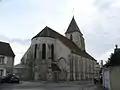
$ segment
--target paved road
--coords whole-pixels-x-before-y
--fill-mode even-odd
[[[48,83],[44,84],[46,83],[41,83],[29,82],[25,83],[27,82],[23,82],[22,84],[4,84],[0,85],[0,90],[102,90],[99,86],[95,85],[76,85],[62,84]]]

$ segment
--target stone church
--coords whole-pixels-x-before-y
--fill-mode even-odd
[[[65,36],[62,35],[49,27],[46,26],[44,29],[31,39],[31,45],[23,56],[21,60],[21,64],[22,64],[24,68],[23,71],[24,76],[23,78],[27,80],[36,80],[51,81],[55,81],[74,80],[89,80],[94,78],[96,74],[95,69],[95,64],[98,62],[89,54],[88,54],[85,48],[85,41],[83,35],[80,30],[74,18],[75,17],[73,17],[65,33]]]

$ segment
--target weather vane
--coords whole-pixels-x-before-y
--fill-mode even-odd
[[[118,46],[118,45],[116,44],[115,46],[117,50]]]
[[[74,17],[74,6],[73,8],[73,11],[72,12]]]

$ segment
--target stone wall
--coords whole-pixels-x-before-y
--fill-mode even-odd
[[[83,36],[78,32],[71,32],[73,33],[66,34],[66,36],[69,40],[71,35],[72,35],[73,42],[80,48],[82,49],[80,50],[85,50],[85,45]]]
[[[54,46],[54,59],[57,65],[60,67],[61,71],[60,75],[62,75],[61,80],[62,78],[66,79],[67,75],[67,72],[69,72],[69,59],[68,57],[70,53],[70,49],[68,48],[62,43],[58,40],[56,40],[52,38],[45,37],[43,39],[42,37],[32,40],[31,46],[31,50],[29,51],[33,51],[32,52],[34,55],[34,48],[37,43],[38,48],[37,49],[37,56],[35,60],[31,60],[35,62],[35,64],[33,65],[35,65],[33,69],[35,74],[34,76],[35,80],[39,80],[37,79],[42,80],[40,79],[45,80],[47,80],[45,79],[49,76],[47,75],[48,73],[48,69],[50,66],[51,60],[49,63],[50,58],[49,60],[51,54],[49,46],[53,44]],[[45,43],[46,45],[46,54],[47,52],[46,57],[45,61],[44,59],[43,61],[41,57],[42,51],[41,52],[42,48],[42,44]],[[28,59],[29,55],[28,53],[32,53],[31,52],[27,52],[28,55],[27,54],[28,58],[27,56]],[[63,62],[65,63],[60,63]]]
[[[29,74],[29,78],[33,78],[35,80],[47,80],[51,78],[53,79],[54,77],[54,72],[52,72],[50,73],[49,71],[51,67],[51,63],[53,63],[53,62],[60,68],[61,72],[57,72],[60,74],[56,77],[60,80],[90,80],[88,79],[93,78],[94,68],[94,62],[96,61],[91,60],[76,54],[71,53],[71,50],[60,41],[56,39],[47,37],[39,37],[32,40],[30,48],[27,51],[23,57],[21,61],[25,63],[26,69],[26,75],[25,75],[27,78]],[[44,59],[42,59],[42,45],[45,44],[46,44],[46,58]],[[54,60],[51,60],[51,52],[50,45],[54,44]],[[35,49],[35,45],[37,44],[36,58],[34,58]]]
[[[73,66],[72,68],[71,66],[71,75],[70,75],[72,79],[73,77],[73,80],[90,80],[94,78],[94,63],[95,65],[96,61],[91,60],[84,57],[82,57],[76,54],[72,54],[71,63]]]

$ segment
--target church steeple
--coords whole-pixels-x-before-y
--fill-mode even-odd
[[[74,18],[74,15],[70,23],[66,32],[64,33],[67,34],[74,32],[79,32],[82,36],[82,33],[81,33],[79,28]]]
[[[80,30],[74,18],[74,15],[70,23],[66,32],[65,33],[66,37],[74,42],[81,50],[85,50],[85,44],[84,40],[83,35]]]

